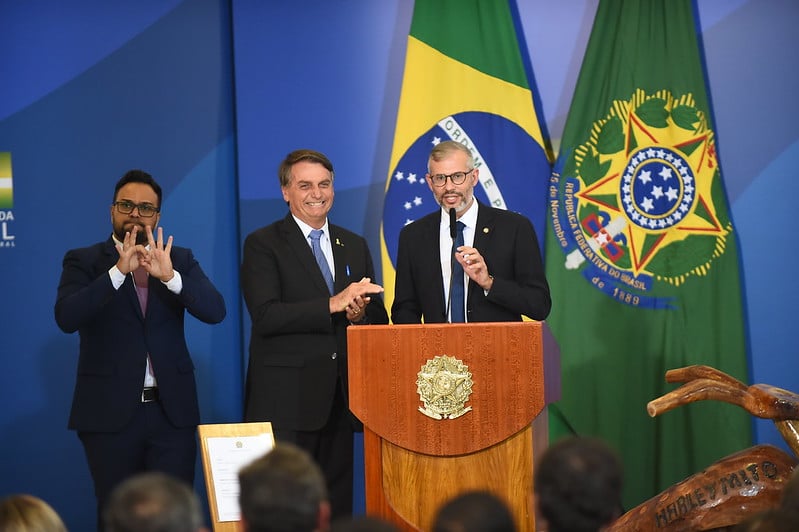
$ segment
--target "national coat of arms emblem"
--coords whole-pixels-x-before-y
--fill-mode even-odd
[[[459,417],[472,410],[472,406],[466,407],[465,404],[472,392],[473,382],[468,367],[460,361],[449,355],[439,355],[426,362],[417,375],[417,391],[425,407],[419,407],[419,411],[428,416],[435,419],[453,419]]]

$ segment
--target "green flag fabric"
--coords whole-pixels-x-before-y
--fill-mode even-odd
[[[425,182],[427,160],[432,147],[442,140],[455,140],[471,148],[479,174],[480,183],[475,188],[475,197],[485,204],[522,213],[532,220],[542,245],[545,228],[546,188],[551,168],[520,49],[513,8],[508,0],[416,0],[407,47],[400,99],[386,189],[381,237],[381,256],[386,305],[390,307],[393,297],[398,235],[403,226],[439,208]]]
[[[556,405],[551,440],[569,431],[603,438],[619,451],[625,466],[625,504],[628,509],[718,459],[751,445],[750,415],[734,405],[708,402],[693,403],[651,419],[646,412],[647,402],[677,387],[664,381],[666,370],[700,363],[711,366],[747,383],[746,343],[737,246],[716,153],[716,141],[702,67],[691,0],[600,0],[548,191],[546,269],[554,305],[548,321],[561,348],[563,399]]]

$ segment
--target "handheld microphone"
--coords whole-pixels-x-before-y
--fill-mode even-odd
[[[451,323],[450,313],[451,303],[451,295],[453,284],[454,262],[455,242],[457,229],[456,212],[455,208],[449,208],[450,228],[450,233],[452,241],[452,252],[450,256],[451,261],[449,288],[447,293],[446,310],[446,321]]]

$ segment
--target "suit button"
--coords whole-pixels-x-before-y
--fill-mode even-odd
[[[337,353],[335,352],[331,355],[331,359],[335,360],[337,357]]]

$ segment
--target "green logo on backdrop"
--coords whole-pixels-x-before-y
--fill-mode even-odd
[[[0,248],[9,247],[14,247],[15,243],[15,237],[11,232],[11,224],[14,219],[13,210],[13,181],[10,152],[0,152]]]

